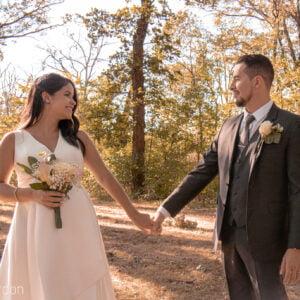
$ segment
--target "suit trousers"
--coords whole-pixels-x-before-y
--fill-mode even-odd
[[[222,232],[222,246],[224,267],[230,298],[232,300],[287,300],[288,298],[279,273],[281,261],[258,261],[254,259],[250,251],[247,240],[247,236],[245,227],[240,227],[224,225]]]

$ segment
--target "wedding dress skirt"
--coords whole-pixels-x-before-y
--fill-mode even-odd
[[[80,185],[72,188],[68,193],[69,197],[61,207],[62,229],[56,229],[54,219],[54,211],[34,201],[17,202],[1,261],[0,268],[0,300],[111,300],[115,298],[104,247],[95,212],[90,198],[85,189]],[[28,187],[30,183],[35,182],[33,178],[18,167],[17,162],[28,166],[27,157],[32,156],[37,158],[40,152],[52,153],[49,149],[38,141],[27,130],[19,130],[14,132],[15,136],[15,169],[17,174],[19,187]],[[80,149],[68,144],[60,133],[54,153],[58,160],[74,164],[83,170],[84,164],[83,157]]]

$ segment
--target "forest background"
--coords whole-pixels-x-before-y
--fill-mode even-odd
[[[167,196],[182,179],[186,173],[196,165],[224,120],[238,113],[228,87],[230,83],[233,67],[238,57],[244,54],[260,53],[269,57],[274,65],[276,75],[271,98],[279,107],[300,114],[300,0],[150,0],[126,1],[124,6],[111,11],[101,9],[101,2],[84,14],[67,14],[55,24],[48,19],[53,9],[57,9],[65,1],[51,0],[22,0],[16,1],[0,1],[0,99],[0,136],[16,127],[32,80],[46,70],[61,73],[73,80],[78,88],[80,102],[78,113],[82,128],[91,136],[108,166],[133,198],[145,201],[161,200]],[[32,36],[37,40],[44,39],[58,28],[60,36],[38,49],[43,57],[40,70],[20,76],[19,70],[13,63],[5,64],[5,48],[12,41]],[[213,205],[217,182],[213,181],[198,198],[208,206]],[[87,172],[83,181],[94,197],[107,197]]]

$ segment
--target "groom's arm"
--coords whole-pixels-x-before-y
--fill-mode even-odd
[[[187,175],[180,184],[167,198],[159,209],[159,211],[162,215],[167,216],[169,214],[173,217],[185,206],[199,193],[207,186],[218,173],[218,140],[220,132],[215,138],[208,150],[204,154],[202,159],[196,168],[189,173]]]
[[[287,164],[288,168],[287,171],[289,183],[290,198],[289,199],[290,206],[289,217],[289,229],[288,244],[288,248],[295,248],[300,249],[300,117],[297,121],[293,127],[291,135],[288,149],[287,154]]]
[[[288,244],[288,248],[283,258],[280,272],[283,277],[283,284],[292,284],[300,280],[300,118],[298,118],[292,128],[287,151],[287,174],[289,182],[289,190],[290,194],[289,201],[289,221]]]

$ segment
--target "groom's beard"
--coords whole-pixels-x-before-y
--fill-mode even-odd
[[[238,107],[245,107],[248,103],[252,97],[252,90],[247,97],[243,97],[239,96],[235,98],[235,102]]]
[[[240,99],[236,99],[235,102],[236,106],[239,107],[245,107],[246,103],[245,99],[243,98],[238,98]]]

